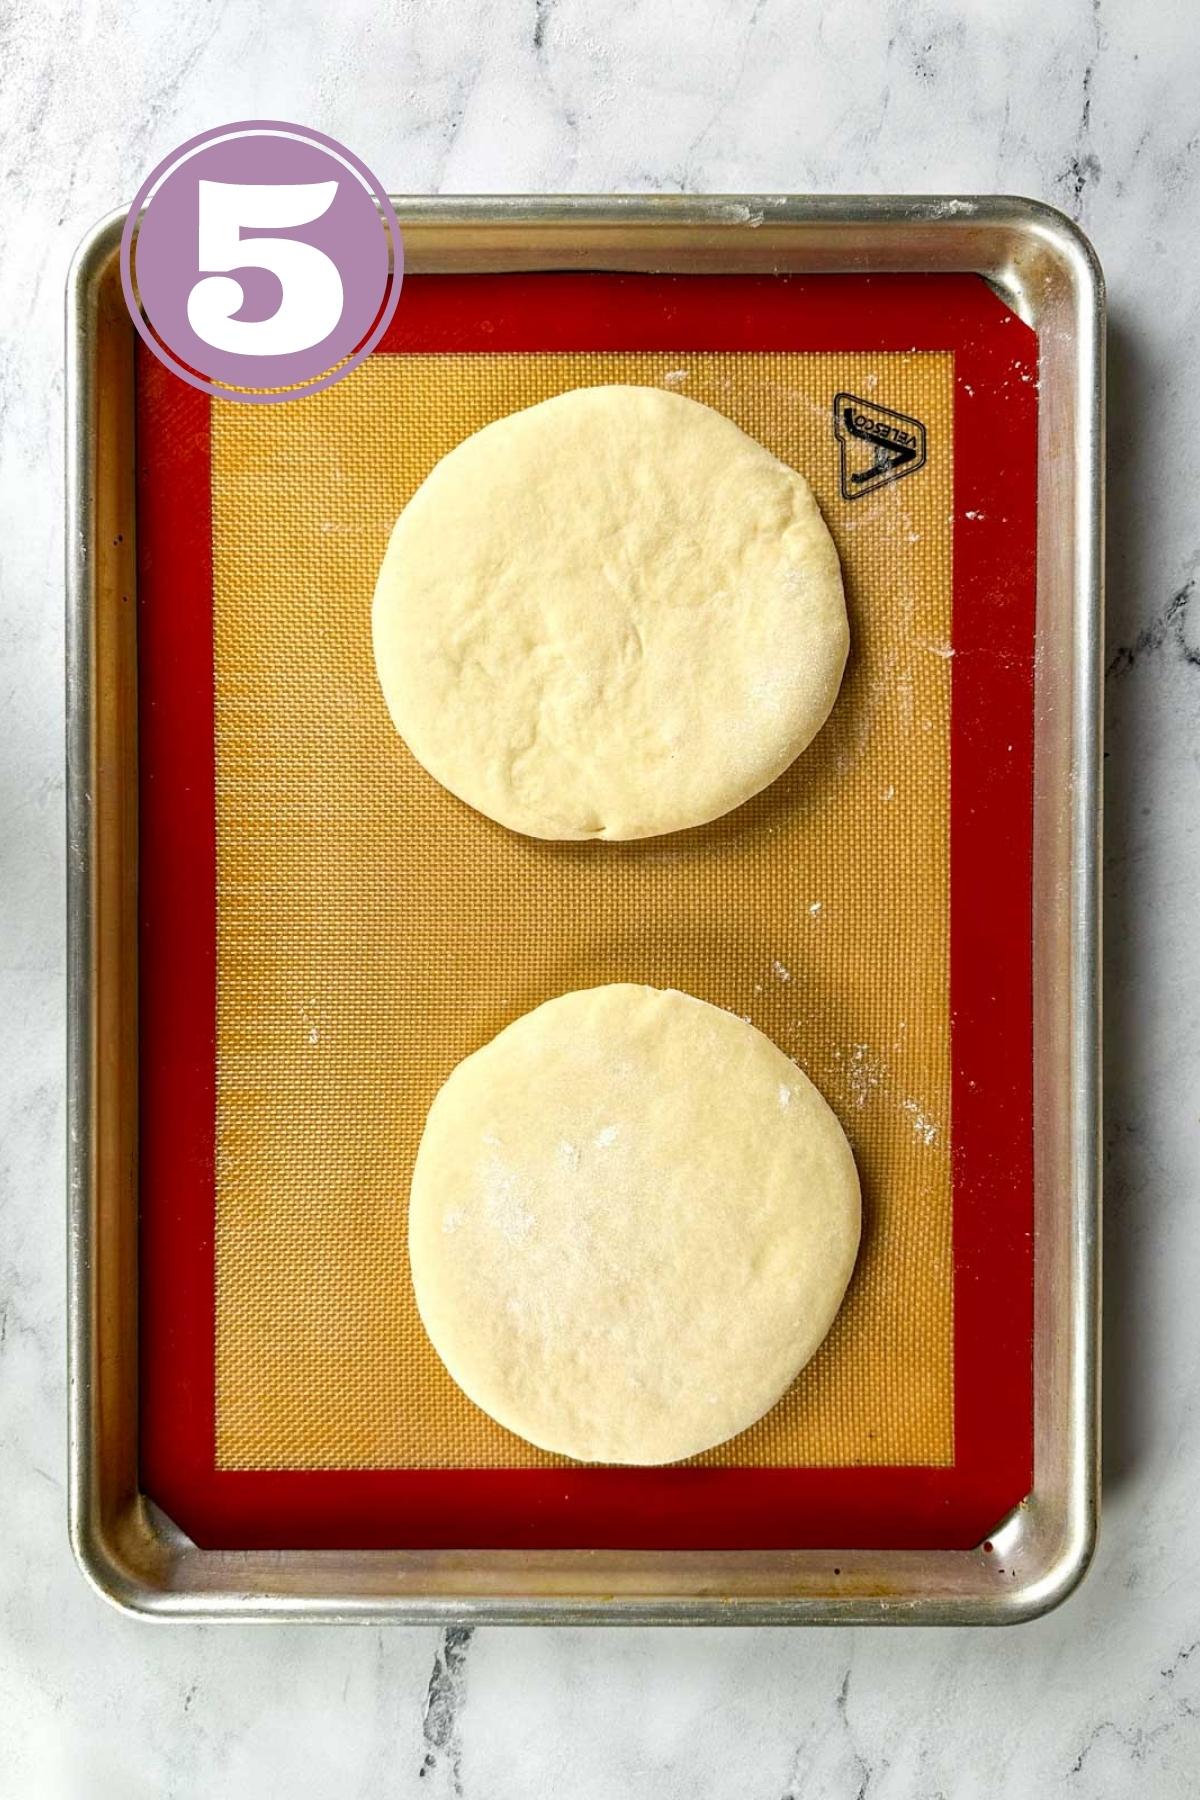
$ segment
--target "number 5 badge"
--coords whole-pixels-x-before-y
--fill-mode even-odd
[[[318,391],[349,373],[379,342],[398,303],[403,265],[400,229],[386,192],[365,165],[342,145],[310,128],[274,121],[249,121],[221,127],[186,142],[160,163],[139,190],[124,227],[121,246],[122,284],[133,322],[150,349],[184,381],[220,398],[255,404],[292,400]]]

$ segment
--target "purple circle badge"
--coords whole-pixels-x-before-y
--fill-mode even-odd
[[[404,268],[399,226],[386,192],[365,165],[342,145],[310,128],[274,121],[249,121],[223,126],[187,141],[159,164],[143,184],[128,214],[121,241],[121,281],[134,325],[156,356],[188,383],[218,397],[258,404],[294,399],[319,391],[350,372],[377,344],[395,312]]]

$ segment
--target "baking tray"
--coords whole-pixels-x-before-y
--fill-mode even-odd
[[[200,1549],[140,1491],[137,1371],[137,867],[133,336],[115,272],[121,216],[100,225],[81,246],[69,284],[69,632],[71,1494],[72,1537],[81,1565],[105,1595],[134,1611],[166,1616],[698,1622],[1007,1621],[1046,1610],[1081,1578],[1094,1544],[1097,1503],[1097,917],[1102,369],[1102,285],[1090,247],[1061,215],[1029,202],[1003,199],[812,200],[772,198],[399,201],[409,273],[587,270],[704,274],[980,273],[1038,336],[1040,381],[1033,805],[1033,1484],[1028,1496],[973,1549],[720,1549]]]

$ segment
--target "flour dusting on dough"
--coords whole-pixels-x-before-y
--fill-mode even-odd
[[[535,1445],[592,1463],[669,1463],[700,1452],[754,1423],[782,1395],[823,1339],[845,1291],[858,1247],[861,1204],[852,1153],[836,1116],[798,1066],[765,1036],[697,998],[628,983],[563,995],[520,1019],[455,1069],[430,1108],[414,1171],[409,1217],[410,1268],[421,1317],[447,1368],[476,1405]],[[503,1150],[480,1146],[503,1118]]]
[[[484,1165],[482,1186],[485,1216],[494,1229],[510,1242],[517,1243],[528,1238],[535,1224],[534,1214],[525,1206],[516,1172],[497,1157],[491,1156]]]

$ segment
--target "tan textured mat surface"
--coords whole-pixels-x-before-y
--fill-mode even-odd
[[[786,1397],[759,1425],[697,1461],[733,1465],[948,1464],[954,1460],[948,1005],[948,848],[953,366],[950,354],[606,353],[375,356],[347,380],[292,408],[213,404],[213,457],[218,886],[217,1433],[220,1468],[532,1466],[556,1462],[492,1423],[456,1390],[425,1338],[410,1291],[405,1250],[408,1179],[426,1108],[450,1068],[515,1016],[566,989],[625,979],[681,988],[752,1019],[807,1070],[843,1119],[863,1175],[867,1232],[856,1278],[829,1340]],[[435,460],[471,429],[578,384],[663,381],[723,411],[811,480],[844,559],[853,637],[850,670],[830,723],[788,774],[737,812],[698,830],[631,844],[546,844],[511,835],[446,794],[416,764],[392,729],[374,676],[368,619],[374,578],[393,519]],[[842,388],[920,417],[929,429],[929,466],[850,504],[840,498],[829,401]]]

